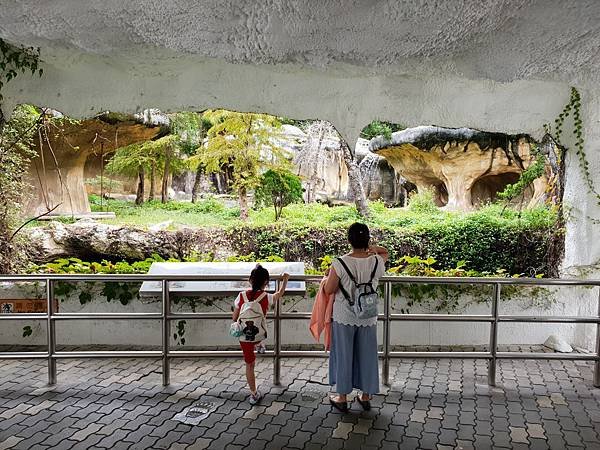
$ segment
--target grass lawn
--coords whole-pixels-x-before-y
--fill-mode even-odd
[[[436,207],[427,198],[415,201],[407,208],[387,208],[380,202],[370,202],[371,217],[365,223],[380,228],[403,228],[416,230],[424,229],[467,219],[486,222],[491,226],[523,225],[535,228],[550,227],[556,220],[556,212],[546,207],[540,207],[529,210],[518,211],[498,204],[488,205],[476,211],[465,213],[447,212]],[[101,210],[98,196],[90,196],[93,211],[112,211],[116,213],[116,219],[103,220],[104,223],[136,226],[144,228],[161,222],[172,221],[167,229],[174,229],[181,226],[200,227],[228,227],[241,224],[238,207],[228,207],[220,200],[213,198],[204,199],[194,204],[187,202],[172,201],[164,204],[154,201],[137,206],[132,202],[120,200],[105,200]],[[300,204],[292,204],[284,208],[282,217],[278,223],[284,226],[315,227],[323,228],[345,226],[361,219],[354,206],[331,206],[315,203],[310,205]],[[251,210],[247,225],[260,226],[274,224],[274,212],[272,207],[258,210]]]

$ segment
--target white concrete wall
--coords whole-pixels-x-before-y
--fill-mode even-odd
[[[161,330],[159,321],[131,321],[57,321],[57,344],[76,345],[102,344],[107,345],[160,345]],[[480,323],[406,322],[396,322],[392,324],[391,345],[484,345],[489,343],[489,325]],[[503,301],[500,306],[500,314],[569,316],[595,314],[598,296],[597,289],[575,288],[555,289],[546,299],[538,299],[533,307],[531,299],[526,297]],[[508,323],[502,323],[499,329],[499,343],[519,345],[541,344],[553,333],[575,346],[594,350],[595,334],[593,325]],[[59,306],[61,312],[161,312],[160,302],[156,300],[136,300],[125,306],[116,301],[108,303],[98,295],[93,302],[80,306],[77,291]],[[197,321],[187,320],[185,336],[186,345],[197,346],[221,346],[237,343],[227,335],[230,320],[213,320]],[[45,323],[35,326],[32,321],[3,322],[0,331],[0,344],[44,344],[46,336]],[[315,344],[308,330],[308,321],[286,321],[282,327],[282,344]],[[491,305],[464,298],[455,312],[463,314],[489,314]],[[287,298],[281,310],[310,311],[313,299]],[[217,312],[230,309],[230,299],[219,299],[213,307],[199,306],[197,310]],[[393,298],[393,313],[406,308],[406,299]],[[410,307],[410,313],[432,313],[437,312],[431,307]],[[33,336],[22,338],[22,328],[26,325],[33,325]],[[174,311],[190,310],[174,304]],[[267,345],[273,345],[273,335],[272,330]],[[383,341],[379,324],[379,343]],[[171,335],[175,332],[174,322]],[[6,290],[2,296],[7,297]]]
[[[10,0],[0,5],[0,20],[4,38],[19,45],[41,45],[44,74],[42,78],[21,75],[3,89],[5,114],[18,103],[27,102],[58,109],[75,117],[88,117],[104,110],[133,112],[152,106],[166,111],[199,110],[216,107],[264,112],[296,118],[317,118],[331,121],[349,142],[354,142],[361,128],[375,118],[410,125],[462,126],[511,133],[529,133],[539,138],[544,123],[552,123],[568,100],[570,84],[576,86],[582,94],[585,147],[594,178],[600,167],[600,73],[597,61],[599,6],[598,1],[467,2],[458,1],[384,2],[378,8],[302,2],[282,2],[279,8],[262,2],[241,2],[238,10],[200,1],[193,7],[172,3],[132,2],[115,7],[110,1],[91,7],[84,2],[64,0],[47,5],[35,0]],[[566,232],[565,275],[592,277],[600,275],[600,229],[593,219],[600,218],[598,200],[587,193],[570,139],[564,134],[568,147],[565,202],[569,212]],[[332,29],[331,19],[341,26]]]

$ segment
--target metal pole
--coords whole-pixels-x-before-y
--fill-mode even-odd
[[[281,356],[281,327],[280,308],[280,304],[281,298],[275,302],[274,321],[274,357],[273,380],[274,385],[280,386],[281,382],[280,380],[281,368],[280,360]],[[275,288],[276,292],[279,290],[280,280],[275,280]]]
[[[166,280],[162,280],[162,354],[162,372],[163,386],[168,386],[170,383],[170,363],[169,354],[170,332],[170,322],[167,317],[170,313],[170,309],[169,282]]]
[[[600,359],[597,359],[595,363],[594,376],[593,383],[595,387],[600,387]],[[600,322],[596,326],[596,357],[600,358]],[[598,304],[598,318],[600,318],[600,289],[599,287]]]
[[[498,314],[501,290],[500,284],[496,283],[493,286],[492,312],[493,320],[490,324],[490,350],[491,357],[488,362],[488,386],[496,386],[497,353],[498,329]]]
[[[383,333],[383,364],[382,371],[383,385],[390,386],[389,376],[390,370],[390,316],[391,294],[391,284],[388,282],[384,282],[384,310]]]
[[[47,308],[47,333],[48,355],[48,385],[55,385],[57,378],[57,371],[55,355],[56,351],[56,335],[55,324],[53,319],[54,307],[54,285],[52,279],[46,279],[46,286]]]

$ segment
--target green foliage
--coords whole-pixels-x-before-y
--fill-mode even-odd
[[[206,111],[202,116],[214,124],[208,131],[208,143],[199,147],[196,155],[190,158],[191,163],[201,164],[207,173],[216,173],[222,171],[224,165],[232,169],[232,175],[231,188],[239,194],[242,219],[246,218],[247,214],[246,197],[247,193],[260,185],[260,173],[265,168],[285,168],[289,164],[282,148],[273,143],[273,138],[277,136],[281,124],[275,117],[266,114],[246,113],[241,113],[224,110]]]
[[[498,198],[506,201],[510,201],[522,195],[527,187],[528,187],[538,178],[544,174],[546,159],[543,154],[538,154],[534,163],[521,173],[517,182],[516,183],[507,185],[503,191],[498,193]]]
[[[406,301],[406,307],[410,308],[418,305],[431,307],[435,312],[451,312],[459,306],[461,300],[468,298],[477,303],[490,302],[492,295],[490,286],[467,284],[442,285],[436,284],[410,283],[412,284],[395,284],[392,288],[392,295]],[[511,277],[505,269],[499,269],[493,272],[483,272],[473,269],[467,269],[468,261],[460,261],[453,267],[445,269],[435,269],[436,260],[432,257],[424,258],[406,255],[399,259],[399,265],[389,269],[389,273],[402,276],[437,277]],[[554,300],[554,294],[549,289],[537,286],[533,287],[506,286],[502,287],[502,299],[505,301],[513,299],[526,297],[533,304],[540,306],[546,306]],[[516,274],[511,276],[518,278],[522,274]],[[538,274],[535,278],[541,278],[544,274]]]
[[[82,260],[78,258],[60,258],[52,262],[40,265],[31,265],[28,271],[33,273],[70,274],[146,274],[153,262],[163,262],[166,260],[157,255],[151,257],[141,261],[137,261],[130,263],[126,261],[113,262],[105,260],[98,262],[95,261],[91,262]]]
[[[564,121],[572,114],[574,128],[572,132],[575,138],[575,150],[579,161],[579,165],[587,185],[589,192],[595,195],[598,205],[600,205],[600,194],[596,189],[594,181],[590,171],[589,163],[585,154],[583,132],[583,122],[581,116],[581,97],[578,91],[575,87],[571,87],[570,97],[569,101],[563,110],[555,120],[555,126],[553,138],[560,145],[562,145],[561,139],[563,132]],[[551,126],[545,125],[546,132],[552,133]]]
[[[16,47],[0,38],[0,90],[1,91],[5,84],[9,82],[13,79],[20,73],[30,72],[33,75],[37,74],[41,77],[43,73],[43,69],[39,67],[40,61],[40,49],[33,47]],[[4,99],[0,92],[0,102]]]
[[[178,139],[176,135],[168,135],[155,140],[141,142],[118,148],[106,167],[107,173],[120,174],[133,177],[137,176],[140,167],[141,165],[148,173],[154,164],[158,174],[162,175],[166,158],[167,152],[172,152],[176,146]],[[174,157],[171,161],[171,173],[180,173],[185,170],[185,166],[182,161]]]
[[[424,214],[435,214],[439,209],[435,203],[433,195],[433,191],[429,189],[426,189],[419,192],[414,192],[410,194],[408,201],[408,209],[413,212]]]
[[[0,267],[0,273],[5,273],[13,271],[18,260],[17,249],[14,240],[14,234],[20,220],[24,201],[31,187],[26,180],[26,173],[31,160],[37,154],[33,148],[33,140],[40,123],[40,114],[34,107],[27,105],[19,105],[14,111],[10,120],[1,128],[0,135]]]
[[[174,334],[174,340],[176,341],[177,345],[185,345],[185,336],[184,338],[185,331],[185,327],[187,322],[184,320],[180,320],[179,322],[178,320],[176,327],[176,331]]]
[[[302,201],[302,186],[300,178],[291,172],[281,170],[277,171],[270,169],[261,176],[260,183],[255,192],[255,201],[257,207],[266,206],[273,206],[275,213],[276,222],[281,216],[283,208],[289,204]]]
[[[365,139],[371,139],[378,136],[382,136],[389,141],[393,132],[404,130],[406,127],[401,125],[379,120],[374,120],[361,130],[360,136]]]
[[[204,120],[200,114],[193,112],[179,112],[170,116],[171,133],[176,136],[176,143],[179,147],[182,154],[190,156],[194,154],[197,148],[201,143],[205,135],[206,131],[210,128],[211,124]]]

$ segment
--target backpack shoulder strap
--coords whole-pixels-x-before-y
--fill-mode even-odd
[[[377,270],[378,266],[378,259],[376,255],[375,256],[375,264],[370,277],[369,283],[372,283],[373,280]]]
[[[261,300],[267,296],[267,293],[263,291],[254,301],[256,302],[260,302]]]
[[[257,298],[253,300],[249,300],[247,297],[246,293],[244,291],[245,299],[244,297],[245,302],[251,303],[256,302],[260,302],[267,294],[267,293],[263,291]]]
[[[343,285],[340,278],[339,283],[339,288],[342,293],[344,297],[350,304],[350,305],[354,305],[354,302],[351,297],[343,286]],[[345,270],[350,278],[356,286],[356,282],[351,272],[347,266],[341,258],[336,258],[342,265]]]
[[[339,258],[337,258],[337,259],[343,267],[351,280],[355,285],[357,284],[356,280],[352,273],[346,264],[341,257]]]

